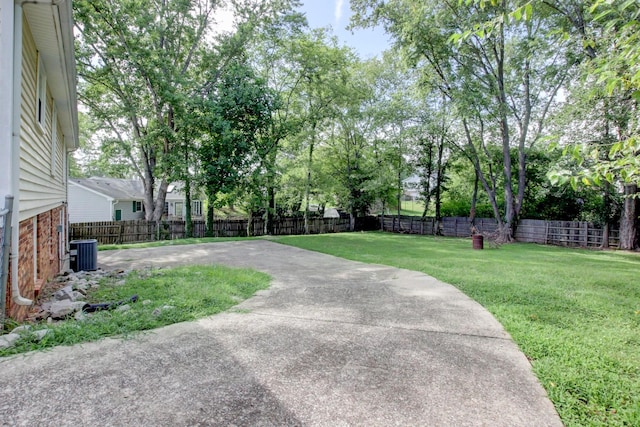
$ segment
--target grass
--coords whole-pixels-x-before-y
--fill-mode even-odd
[[[224,311],[253,295],[256,291],[266,288],[270,280],[268,275],[253,270],[230,268],[222,266],[191,266],[169,269],[146,270],[134,272],[127,277],[124,285],[115,285],[114,281],[105,279],[99,288],[90,291],[87,296],[88,303],[125,301],[134,295],[138,295],[138,301],[130,304],[130,310],[126,311],[113,310],[96,312],[82,321],[70,320],[51,325],[38,325],[33,329],[51,328],[50,332],[39,342],[35,340],[23,339],[14,347],[0,350],[0,356],[4,356],[62,345],[71,345],[113,336],[126,336],[139,331],[148,330],[179,322],[194,320]]]
[[[110,244],[98,245],[98,250],[100,251],[139,248],[146,248],[166,246],[174,246],[204,243],[211,243],[231,241],[246,240],[256,239],[257,237],[206,237],[202,238],[190,238],[171,240],[164,240],[140,243],[120,244]]]
[[[640,254],[619,252],[603,252],[523,244],[503,245],[497,249],[473,250],[470,239],[459,239],[376,233],[345,233],[326,235],[280,237],[278,242],[363,262],[384,264],[423,272],[454,285],[488,309],[502,324],[532,363],[533,370],[548,393],[566,426],[639,426],[640,420]]]

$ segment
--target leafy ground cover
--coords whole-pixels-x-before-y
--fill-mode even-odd
[[[499,320],[531,362],[535,373],[547,391],[564,423],[569,426],[640,426],[640,253],[592,251],[525,244],[515,244],[473,251],[470,239],[460,239],[377,233],[344,233],[327,235],[279,237],[278,242],[364,262],[382,264],[424,272],[457,287],[484,306]]]
[[[14,347],[0,350],[0,356],[63,345],[68,345],[97,340],[104,337],[117,336],[126,336],[135,332],[148,330],[179,322],[194,320],[226,310],[268,286],[270,279],[268,275],[253,270],[232,268],[221,266],[190,266],[168,269],[160,269],[132,272],[126,279],[124,285],[116,285],[113,280],[104,279],[99,288],[88,291],[87,303],[127,301],[132,295],[138,295],[138,302],[129,304],[130,309],[126,311],[112,310],[95,312],[81,321],[71,319],[50,325],[35,325],[34,329],[50,328],[50,332],[40,341],[26,339],[21,341]]]

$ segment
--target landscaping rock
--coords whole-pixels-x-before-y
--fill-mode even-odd
[[[86,271],[74,272],[70,270],[66,270],[49,282],[40,294],[40,299],[30,312],[28,319],[37,322],[45,320],[49,323],[74,316],[76,320],[84,321],[91,316],[81,312],[89,305],[85,302],[87,291],[100,287],[100,281],[105,278],[114,279],[113,285],[124,285],[126,277],[130,274],[132,270],[113,270],[107,271],[100,269],[94,271]],[[123,301],[116,303],[111,302],[105,303],[105,309],[114,309],[120,304],[125,304]],[[137,296],[126,302],[137,302]],[[145,274],[152,274],[151,270],[145,270]]]
[[[21,325],[16,327],[10,332],[16,334],[21,334],[28,333],[31,331],[32,327],[31,325]]]
[[[77,311],[77,305],[73,302],[69,300],[63,300],[61,301],[56,301],[52,302],[49,309],[50,313],[50,318],[57,320],[63,319],[73,313]]]
[[[39,342],[40,341],[47,335],[51,333],[51,330],[49,329],[42,329],[40,330],[35,331],[31,334],[34,336],[35,340]]]
[[[53,296],[54,296],[55,300],[60,301],[67,300],[74,301],[73,286],[69,285],[62,288],[55,292]]]
[[[15,344],[21,337],[19,334],[15,333],[11,333],[4,335],[0,336],[0,349],[3,349],[11,347],[15,345]]]
[[[121,311],[121,312],[125,311],[129,311],[131,308],[132,307],[128,304],[123,304],[125,305],[121,305],[116,308],[115,311]]]
[[[86,313],[83,311],[78,311],[74,314],[74,319],[77,321],[81,321],[79,322],[85,321],[93,315]]]

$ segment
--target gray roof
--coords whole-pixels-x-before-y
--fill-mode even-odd
[[[119,200],[142,200],[144,197],[144,188],[142,182],[138,180],[131,180],[114,178],[92,177],[82,179],[70,178],[69,181],[87,188],[114,199]],[[177,190],[178,186],[174,184],[168,188],[176,188],[171,192],[167,193],[166,200],[180,200],[184,199],[184,195]]]

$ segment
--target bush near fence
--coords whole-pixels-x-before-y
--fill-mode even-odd
[[[134,221],[120,221],[77,223],[69,224],[70,240],[96,239],[99,244],[117,244],[180,239],[186,237],[186,226],[185,221],[151,221],[138,220]],[[213,237],[247,237],[248,219],[220,219],[213,222]],[[351,221],[347,218],[309,218],[309,229],[311,234],[342,232],[349,231]],[[273,235],[291,235],[304,234],[304,218],[293,217],[274,220]],[[366,231],[379,229],[377,218],[373,217],[356,218],[355,231]],[[251,236],[264,236],[264,220],[260,218],[253,218],[251,226]],[[206,225],[204,221],[193,221],[193,237],[206,237]]]
[[[518,222],[515,235],[515,240],[523,242],[578,247],[601,247],[603,239],[603,229],[589,222],[533,220],[523,219]],[[429,217],[424,218],[412,216],[386,216],[381,219],[382,229],[386,231],[427,235],[433,235],[437,234],[448,237],[471,237],[471,226],[470,219],[466,217],[446,217],[442,218],[437,231],[435,218]],[[497,230],[497,223],[495,219],[485,218],[475,218],[475,226],[480,234],[494,234]],[[610,230],[609,237],[609,246],[616,249],[619,244],[619,230]]]

